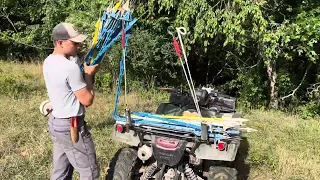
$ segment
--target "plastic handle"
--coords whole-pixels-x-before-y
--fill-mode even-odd
[[[186,28],[182,27],[180,27],[176,28],[176,29],[178,33],[178,34],[185,35],[187,31],[186,32]]]

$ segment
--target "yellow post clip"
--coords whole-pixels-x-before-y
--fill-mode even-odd
[[[121,10],[122,0],[121,0],[114,6],[114,10]]]

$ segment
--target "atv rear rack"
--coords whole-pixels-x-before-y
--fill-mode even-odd
[[[137,131],[143,131],[146,133],[154,134],[158,134],[182,138],[192,140],[199,139],[204,142],[208,142],[208,138],[213,138],[214,142],[217,141],[239,139],[242,133],[241,129],[244,124],[242,123],[243,119],[237,118],[231,119],[233,118],[221,118],[218,122],[217,118],[213,118],[212,117],[213,121],[205,121],[205,122],[197,120],[185,120],[181,117],[173,118],[165,118],[165,116],[150,113],[142,112],[134,112],[130,113],[130,117],[126,117],[129,115],[120,116],[116,115],[114,117],[116,123],[128,128],[133,129]],[[205,119],[209,120],[208,118]],[[127,121],[130,120],[130,122]]]

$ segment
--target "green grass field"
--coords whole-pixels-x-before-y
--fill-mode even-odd
[[[0,62],[0,175],[0,179],[33,179],[49,179],[52,167],[52,145],[50,137],[47,131],[47,117],[40,116],[39,107],[40,103],[47,98],[43,81],[41,64],[19,64]],[[243,115],[250,120],[249,126],[260,131],[258,132],[244,134],[244,138],[238,161],[242,180],[248,175],[248,179],[261,180],[303,180],[315,180],[320,179],[320,131],[319,120],[304,120],[276,111],[251,110]],[[115,97],[114,93],[97,93],[94,104],[87,109],[87,121],[93,135],[96,148],[98,161],[101,168],[101,179],[104,179],[110,161],[116,151],[124,145],[110,139],[114,121],[111,116],[114,106]],[[133,110],[154,111],[159,103],[166,99],[166,94],[154,91],[130,93],[128,99],[129,107]],[[74,179],[78,179],[77,172]],[[123,102],[123,96],[120,101]]]

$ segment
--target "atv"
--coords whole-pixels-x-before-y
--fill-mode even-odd
[[[200,107],[201,117],[212,117],[231,116],[235,118],[241,117],[241,114],[236,112],[236,98],[233,97],[220,92],[217,90],[211,88],[207,88],[203,87],[203,88],[194,90],[198,99],[198,103]],[[169,99],[169,103],[161,103],[157,109],[156,114],[161,114],[178,116],[182,116],[186,112],[191,112],[196,113],[196,109],[195,104],[191,95],[188,91],[184,91],[176,88],[159,88],[160,90],[164,90],[170,93]]]
[[[237,179],[237,171],[233,166],[240,144],[242,131],[246,128],[242,128],[241,114],[236,112],[235,107],[236,98],[205,88],[195,90],[203,119],[209,120],[213,119],[218,121],[214,127],[202,122],[200,131],[195,131],[190,128],[182,128],[180,122],[184,125],[192,125],[199,124],[195,103],[193,103],[189,92],[170,88],[162,88],[170,93],[169,102],[161,103],[154,114],[150,114],[146,115],[142,113],[130,116],[130,112],[125,114],[122,120],[118,119],[114,126],[113,135],[113,140],[127,144],[129,146],[120,149],[115,155],[110,164],[107,176],[107,179],[127,180],[131,179],[180,180],[233,180]],[[158,117],[164,118],[174,119],[177,121],[169,121],[169,124],[161,125],[148,120]],[[142,123],[139,121],[132,122],[132,118],[139,118],[148,122]]]

